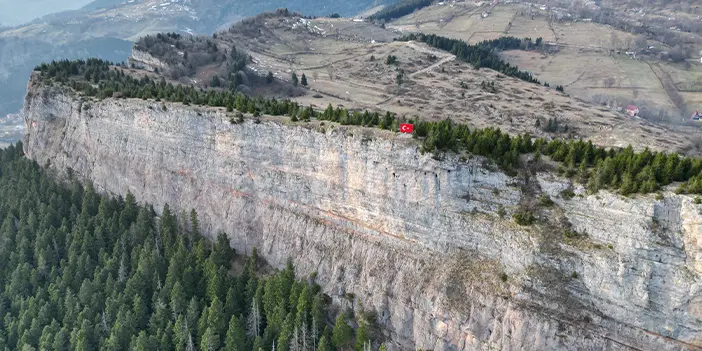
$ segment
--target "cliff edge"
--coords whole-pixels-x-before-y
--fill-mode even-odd
[[[606,350],[702,350],[702,208],[692,197],[667,193],[661,199],[651,195],[626,198],[604,192],[589,196],[575,185],[573,197],[560,195],[572,186],[567,180],[548,174],[510,178],[481,158],[437,160],[419,152],[416,142],[406,135],[319,123],[293,124],[282,118],[246,119],[244,123],[232,124],[224,110],[132,99],[89,100],[61,86],[42,83],[32,78],[25,101],[25,153],[33,160],[61,172],[69,169],[104,192],[124,195],[129,191],[158,210],[167,203],[175,210],[197,209],[204,229],[212,237],[222,230],[228,234],[233,247],[244,253],[257,246],[268,263],[280,268],[292,257],[301,276],[315,272],[325,292],[342,306],[375,309],[394,350],[422,349],[447,350],[547,350],[551,349]],[[548,195],[555,204],[538,208],[536,225],[515,225],[511,215],[525,204]]]

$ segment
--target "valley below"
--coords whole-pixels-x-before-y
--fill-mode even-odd
[[[677,20],[688,20],[694,25],[700,22],[699,12],[695,17],[695,7],[688,7],[686,12],[670,1],[668,5],[658,3],[639,6],[626,6],[614,1],[597,5],[593,3],[556,1],[544,4],[521,1],[496,2],[492,4],[456,1],[445,1],[421,8],[408,15],[390,21],[387,28],[408,32],[436,34],[473,43],[509,36],[520,38],[543,38],[541,48],[535,51],[509,50],[502,55],[510,63],[528,71],[543,80],[564,86],[569,94],[599,104],[621,109],[630,104],[640,106],[642,116],[653,121],[669,124],[683,124],[700,105],[702,98],[701,85],[702,65],[701,61],[702,37],[699,32],[681,31]],[[679,56],[668,58],[675,51]]]
[[[18,140],[22,139],[24,135],[24,125],[23,118],[18,114],[10,114],[3,118],[0,118],[0,148],[4,148],[14,143]]]

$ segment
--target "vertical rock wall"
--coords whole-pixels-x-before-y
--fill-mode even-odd
[[[25,151],[30,158],[61,171],[69,168],[101,190],[118,195],[131,191],[139,200],[152,203],[158,210],[166,203],[178,210],[196,209],[209,236],[225,230],[237,251],[248,251],[256,245],[269,263],[280,268],[292,257],[301,276],[315,272],[325,292],[341,305],[376,309],[395,349],[473,350],[620,349],[694,350],[702,346],[702,266],[701,209],[687,197],[624,199],[612,195],[560,199],[557,194],[566,183],[545,174],[537,182],[559,205],[545,214],[562,217],[587,235],[587,240],[563,242],[553,226],[517,227],[509,216],[527,196],[519,180],[488,169],[480,159],[438,161],[420,153],[411,137],[382,131],[314,124],[306,126],[290,125],[282,119],[265,118],[232,125],[224,112],[197,108],[137,100],[85,101],[61,87],[43,85],[32,79],[25,103]],[[500,206],[508,213],[503,219],[497,214]]]

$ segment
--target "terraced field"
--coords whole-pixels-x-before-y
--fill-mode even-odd
[[[502,4],[463,2],[443,2],[425,8],[391,22],[387,27],[404,32],[415,31],[460,39],[473,43],[502,36],[541,38],[548,44],[548,51],[504,51],[503,56],[507,61],[531,72],[541,80],[564,86],[569,94],[614,108],[621,108],[629,104],[639,105],[647,116],[655,120],[670,122],[677,122],[696,109],[702,108],[702,66],[698,59],[676,64],[670,61],[660,61],[651,57],[639,57],[635,59],[625,53],[625,47],[632,45],[636,38],[633,34],[615,29],[609,26],[590,22],[557,21],[550,12],[524,4]],[[663,44],[650,40],[647,44],[666,50]]]

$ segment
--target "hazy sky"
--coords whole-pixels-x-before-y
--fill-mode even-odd
[[[0,24],[9,25],[16,25],[24,23],[41,16],[51,13],[66,10],[79,8],[93,1],[94,0],[0,0]]]

